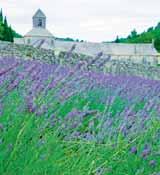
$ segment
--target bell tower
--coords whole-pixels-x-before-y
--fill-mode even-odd
[[[46,17],[44,13],[43,14],[42,10],[38,9],[38,10],[35,14],[32,19],[33,19],[33,28],[44,28],[45,30],[46,26]]]

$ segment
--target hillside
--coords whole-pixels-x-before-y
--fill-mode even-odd
[[[21,37],[21,35],[15,32],[12,28],[8,23],[7,21],[7,17],[4,17],[1,9],[0,16],[0,40],[4,41],[8,41],[13,42],[13,38],[16,37]]]
[[[117,43],[152,43],[154,40],[155,47],[160,53],[160,23],[158,23],[157,26],[148,28],[147,30],[142,33],[138,34],[136,30],[135,29],[131,32],[127,38],[119,38],[118,35],[115,41]]]

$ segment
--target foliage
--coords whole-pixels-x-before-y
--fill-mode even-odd
[[[12,29],[13,36],[16,38],[22,38],[22,35],[21,35],[14,30]]]
[[[160,32],[160,23],[158,23],[157,26],[148,28],[147,30],[139,34],[137,33],[135,29],[132,31],[130,35],[126,38],[119,38],[118,36],[118,43],[153,43],[151,42],[155,41],[155,47],[159,52],[160,50],[159,40]],[[117,37],[115,41],[116,43],[117,41]]]
[[[54,39],[61,41],[74,42],[84,42],[84,40],[75,39],[67,37],[68,38],[61,38],[57,37]]]
[[[160,37],[157,37],[154,42],[155,47],[159,52],[160,50]]]
[[[12,28],[12,27],[8,25],[7,18],[3,16],[2,10],[1,8],[0,17],[0,40],[4,41],[8,41],[13,42],[13,38],[16,37],[21,37],[21,35],[17,34]]]

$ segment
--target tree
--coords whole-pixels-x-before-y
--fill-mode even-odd
[[[3,15],[2,10],[1,8],[0,15],[0,40],[3,40],[3,34],[4,30],[3,23]]]
[[[137,36],[137,31],[134,29],[135,30],[131,31],[131,37],[133,38]]]
[[[0,40],[13,42],[13,38],[16,37],[21,37],[21,35],[20,35],[13,30],[11,26],[9,26],[7,21],[7,17],[4,18],[3,15],[2,8],[0,11]]]
[[[0,23],[3,23],[3,13],[1,8],[0,15]]]
[[[12,39],[14,38],[13,33],[11,26],[8,28],[8,38],[9,36],[8,40],[11,42],[15,41]]]
[[[9,28],[8,24],[7,19],[5,16],[4,23],[4,40],[7,41],[13,42],[13,37],[14,39],[13,32],[11,26]]]
[[[119,43],[120,41],[119,36],[117,36],[115,42],[115,43]]]
[[[4,24],[4,32],[3,33],[4,41],[10,41],[10,33],[8,25],[7,18],[5,16],[4,22],[3,26]]]
[[[154,45],[158,52],[159,51],[160,53],[160,37],[156,39],[155,38]]]
[[[149,28],[148,28],[147,32],[150,32],[154,30],[154,29],[155,28],[151,27]]]
[[[3,40],[4,39],[3,35],[4,31],[4,27],[2,23],[0,23],[0,40]]]
[[[159,22],[156,27],[156,29],[160,29],[160,22]]]

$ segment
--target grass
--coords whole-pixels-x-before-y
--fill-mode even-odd
[[[4,99],[4,113],[0,118],[0,122],[3,126],[3,129],[0,129],[0,174],[5,175],[26,175],[30,174],[35,175],[99,175],[103,174],[110,175],[150,175],[154,173],[158,173],[160,170],[160,164],[159,149],[160,141],[156,134],[160,131],[160,122],[154,119],[150,122],[147,130],[138,135],[130,141],[124,137],[119,133],[116,142],[110,139],[107,140],[104,144],[96,143],[92,141],[84,141],[79,139],[67,141],[62,139],[59,136],[58,127],[51,127],[49,123],[49,118],[45,117],[38,117],[33,114],[25,110],[19,110],[24,108],[24,100],[18,91],[19,90],[14,90],[7,95]],[[88,96],[84,96],[79,94],[72,97],[65,103],[57,106],[57,115],[64,118],[73,108],[81,110],[87,105],[91,109],[97,110],[101,113],[105,108],[105,104],[96,103],[95,99],[99,98],[99,92],[88,92]],[[114,102],[110,112],[115,113],[123,109],[125,102],[118,98]],[[152,147],[153,153],[145,159],[141,156],[143,148],[146,143],[152,143]],[[137,145],[138,154],[134,154],[130,152],[131,146]],[[152,160],[156,160],[157,165],[153,167],[148,164]],[[136,111],[142,108],[143,104],[136,105]],[[88,120],[83,122],[86,123],[86,128]]]

